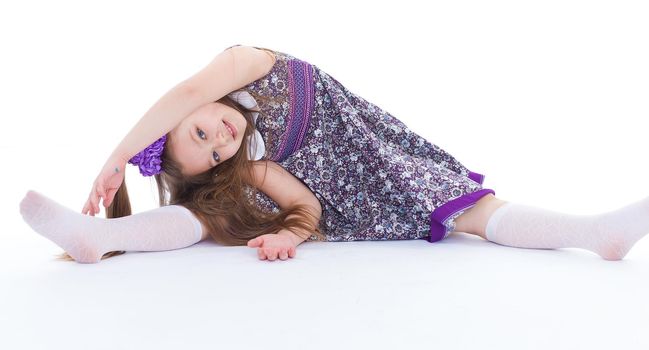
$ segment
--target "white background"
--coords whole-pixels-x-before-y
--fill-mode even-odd
[[[308,2],[304,1],[157,2],[23,1],[0,4],[0,101],[1,219],[0,285],[5,283],[0,314],[0,348],[75,348],[78,344],[65,342],[79,326],[95,346],[111,346],[111,337],[83,329],[96,322],[108,332],[124,313],[106,316],[100,309],[87,320],[73,317],[54,325],[78,299],[60,289],[48,299],[67,298],[66,308],[23,310],[27,296],[38,298],[53,292],[40,283],[62,281],[45,275],[52,269],[69,279],[67,288],[78,288],[100,266],[119,265],[134,281],[142,271],[126,267],[129,254],[69,273],[80,265],[51,262],[51,255],[62,250],[37,234],[22,221],[17,204],[31,188],[80,213],[95,177],[109,154],[140,117],[172,86],[195,73],[226,47],[236,44],[266,47],[291,54],[323,69],[351,90],[395,115],[415,132],[448,151],[470,169],[485,175],[484,188],[493,188],[500,199],[576,214],[593,214],[612,210],[649,196],[646,121],[649,116],[649,6],[643,1],[497,1]],[[649,346],[647,310],[649,239],[641,240],[622,262],[606,262],[584,251],[532,251],[500,247],[472,236],[449,237],[450,251],[413,242],[364,242],[305,246],[301,260],[273,263],[278,266],[310,262],[301,268],[303,283],[324,284],[305,295],[293,295],[287,283],[295,283],[289,271],[275,278],[259,277],[261,263],[250,248],[231,248],[218,256],[220,267],[240,263],[248,266],[247,275],[227,274],[213,284],[214,290],[240,282],[244,288],[259,288],[259,293],[232,293],[229,298],[272,295],[286,303],[280,307],[273,299],[248,309],[245,300],[227,310],[241,317],[230,323],[219,310],[192,320],[162,322],[165,313],[151,306],[160,329],[128,336],[113,329],[114,339],[133,344],[175,345],[165,337],[178,332],[182,343],[274,348],[286,347],[323,348],[337,343],[376,348],[395,346],[430,348],[434,346],[569,347]],[[421,285],[402,283],[366,308],[342,307],[325,288],[345,288],[344,282],[354,282],[354,294],[345,294],[347,301],[381,292],[380,280],[398,281],[409,277],[425,278]],[[155,185],[129,165],[126,176],[135,213],[157,207]],[[421,260],[433,255],[435,272],[449,274],[423,277],[425,260],[400,266],[414,248]],[[155,273],[154,256],[163,261],[174,254],[189,254],[192,248],[141,257]],[[430,297],[423,305],[456,305],[429,312],[417,308],[419,294]],[[332,311],[316,321],[291,319],[294,313],[313,318],[309,309]],[[489,279],[481,269],[488,260],[503,273]],[[568,299],[565,285],[578,277],[587,278]],[[228,303],[203,289],[198,293],[206,303]],[[371,261],[345,258],[341,250],[372,255]],[[211,256],[223,248],[208,242],[196,248]],[[179,310],[195,296],[180,293],[173,296]],[[489,306],[493,298],[521,287],[529,286],[520,292]],[[303,270],[320,261],[324,267],[316,277]],[[354,323],[331,310],[337,306],[343,312],[354,312]],[[443,278],[445,289],[426,283]],[[169,308],[168,298],[161,298],[158,308]],[[290,318],[292,327],[276,328]],[[37,337],[46,328],[52,338]],[[375,268],[375,275],[355,276]],[[207,269],[196,279],[212,277]],[[212,329],[208,320],[224,323]],[[383,251],[395,262],[379,258]],[[378,312],[380,304],[392,312]],[[264,280],[268,289],[253,281]],[[257,332],[265,339],[251,338]]]

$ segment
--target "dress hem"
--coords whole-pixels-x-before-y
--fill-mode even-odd
[[[454,199],[435,209],[430,216],[430,235],[428,238],[428,242],[433,243],[441,240],[450,234],[445,224],[448,219],[456,213],[466,209],[475,205],[478,200],[489,193],[495,195],[495,191],[492,189],[482,189],[477,191],[464,195]],[[469,171],[469,178],[480,184],[484,182],[485,175]]]

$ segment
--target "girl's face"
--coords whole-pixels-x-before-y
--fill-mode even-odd
[[[172,158],[178,161],[183,169],[183,174],[189,176],[201,173],[229,159],[237,152],[241,145],[247,123],[243,115],[236,110],[222,103],[214,102],[200,107],[184,119],[175,128],[170,131],[170,141],[168,146]],[[231,126],[235,135],[233,136],[226,125]]]

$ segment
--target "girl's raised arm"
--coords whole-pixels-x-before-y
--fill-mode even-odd
[[[217,100],[229,93],[242,87],[264,76],[272,67],[274,63],[274,57],[268,52],[248,46],[235,46],[224,50],[219,54],[204,68],[192,76],[176,85],[166,93],[150,108],[121,141],[107,160],[93,184],[87,201],[82,210],[83,215],[87,213],[93,216],[99,212],[99,204],[102,197],[105,207],[109,207],[116,192],[120,187],[124,178],[124,168],[129,160],[135,155],[171,130],[196,109],[203,105]]]
[[[176,85],[161,97],[141,118],[117,146],[110,157],[120,159],[125,163],[143,149],[170,131],[192,112],[200,106],[217,100],[229,93],[246,85],[263,76],[272,64],[272,59],[261,50],[247,46],[235,46],[227,49],[218,54],[207,66],[192,76]]]

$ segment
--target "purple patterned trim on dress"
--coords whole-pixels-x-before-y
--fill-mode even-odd
[[[300,148],[306,134],[313,109],[314,99],[313,67],[308,63],[295,59],[287,60],[288,81],[289,95],[290,99],[289,106],[289,119],[286,131],[281,144],[276,153],[271,159],[278,162],[282,161]]]
[[[469,171],[469,173],[468,177],[474,181],[480,184],[483,184],[485,176],[482,174],[480,174],[475,172]]]
[[[482,189],[475,192],[467,194],[452,200],[437,208],[430,214],[430,236],[428,240],[431,244],[443,239],[446,234],[446,227],[444,224],[449,217],[461,210],[463,210],[474,205],[480,198],[490,193],[495,195],[495,191],[491,189]],[[481,179],[485,179],[483,175]]]

